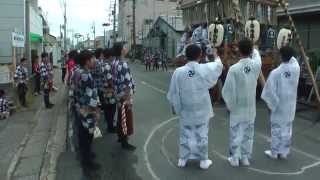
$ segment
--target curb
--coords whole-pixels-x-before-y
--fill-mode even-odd
[[[54,128],[52,130],[50,134],[50,135],[46,149],[42,166],[40,171],[40,175],[39,179],[42,180],[55,180],[56,178],[56,171],[58,159],[61,153],[65,151],[66,147],[67,137],[67,115],[66,108],[60,108],[57,112],[58,116],[56,119],[57,121]],[[65,99],[58,105],[64,106],[66,104]],[[59,90],[64,91],[64,88]],[[59,96],[64,96],[64,92],[63,94]]]

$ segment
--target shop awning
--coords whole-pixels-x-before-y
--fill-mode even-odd
[[[42,36],[31,32],[29,33],[30,41],[31,42],[42,42]]]

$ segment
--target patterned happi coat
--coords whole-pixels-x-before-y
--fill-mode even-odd
[[[77,82],[77,87],[78,89],[76,95],[77,102],[78,106],[77,109],[78,113],[80,116],[81,122],[83,127],[89,130],[90,133],[93,133],[96,123],[96,116],[95,118],[96,109],[98,105],[98,93],[93,78],[91,74],[88,69],[81,68],[80,71],[80,78],[78,84]]]
[[[104,61],[101,59],[96,59],[95,62],[95,66],[92,72],[92,75],[94,79],[95,86],[96,86],[98,90],[102,90],[103,86],[103,78],[104,74],[103,76]]]
[[[124,96],[128,93],[131,95],[130,102],[126,102],[128,103],[132,103],[132,96],[135,90],[135,86],[133,78],[131,74],[131,72],[127,62],[123,60],[119,60],[115,67],[116,69],[115,80],[114,78],[115,87],[117,98],[121,99]]]
[[[28,71],[27,68],[21,65],[17,66],[14,77],[16,80],[17,84],[26,84],[27,82]]]
[[[115,87],[114,78],[113,80],[112,71],[112,64],[109,62],[104,62],[103,67],[103,76],[102,81],[103,85],[102,90],[103,88],[104,102],[106,104],[116,104],[117,102]]]

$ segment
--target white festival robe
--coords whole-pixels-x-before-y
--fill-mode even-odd
[[[208,159],[208,135],[209,121],[214,115],[210,98],[209,91],[216,83],[222,72],[223,67],[220,58],[216,58],[215,62],[211,62],[206,64],[200,64],[194,61],[188,63],[184,66],[176,69],[172,77],[170,87],[167,96],[170,103],[174,108],[175,112],[180,116],[180,138],[179,155],[180,159],[187,160],[191,159],[206,160]]]
[[[230,141],[229,148],[231,156],[237,158],[251,158],[253,141],[254,131],[254,125],[256,114],[256,94],[257,80],[258,80],[262,65],[260,53],[254,48],[252,55],[248,58],[242,59],[237,63],[230,67],[224,86],[222,90],[222,95],[226,104],[226,105],[230,112]]]
[[[293,56],[288,63],[283,63],[278,67],[271,72],[262,93],[261,98],[266,102],[268,106],[271,111],[271,139],[272,137],[271,146],[271,150],[274,155],[279,154],[288,155],[290,150],[291,141],[292,133],[292,123],[295,117],[297,97],[297,92],[300,74],[300,67],[297,60]]]

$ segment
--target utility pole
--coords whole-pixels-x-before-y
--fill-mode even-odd
[[[132,15],[133,21],[132,25],[133,23],[132,31],[133,41],[133,45],[132,50],[133,54],[132,57],[134,61],[136,57],[136,0],[133,0],[132,8],[133,12]]]
[[[29,37],[30,31],[30,4],[29,0],[26,0],[25,3],[25,57],[29,60],[27,61],[31,63],[28,63],[28,68],[29,70],[32,69],[31,57],[31,53],[30,50],[31,52],[30,41],[30,35]]]
[[[66,12],[67,7],[66,0],[64,0],[64,51],[66,54],[67,50],[67,10]]]
[[[117,4],[117,0],[114,1],[113,16],[113,43],[117,42],[116,41],[116,9],[117,5],[115,4]]]
[[[96,32],[95,27],[95,23],[94,21],[92,26],[93,34],[94,38],[93,36],[94,43],[94,49],[96,49]]]

